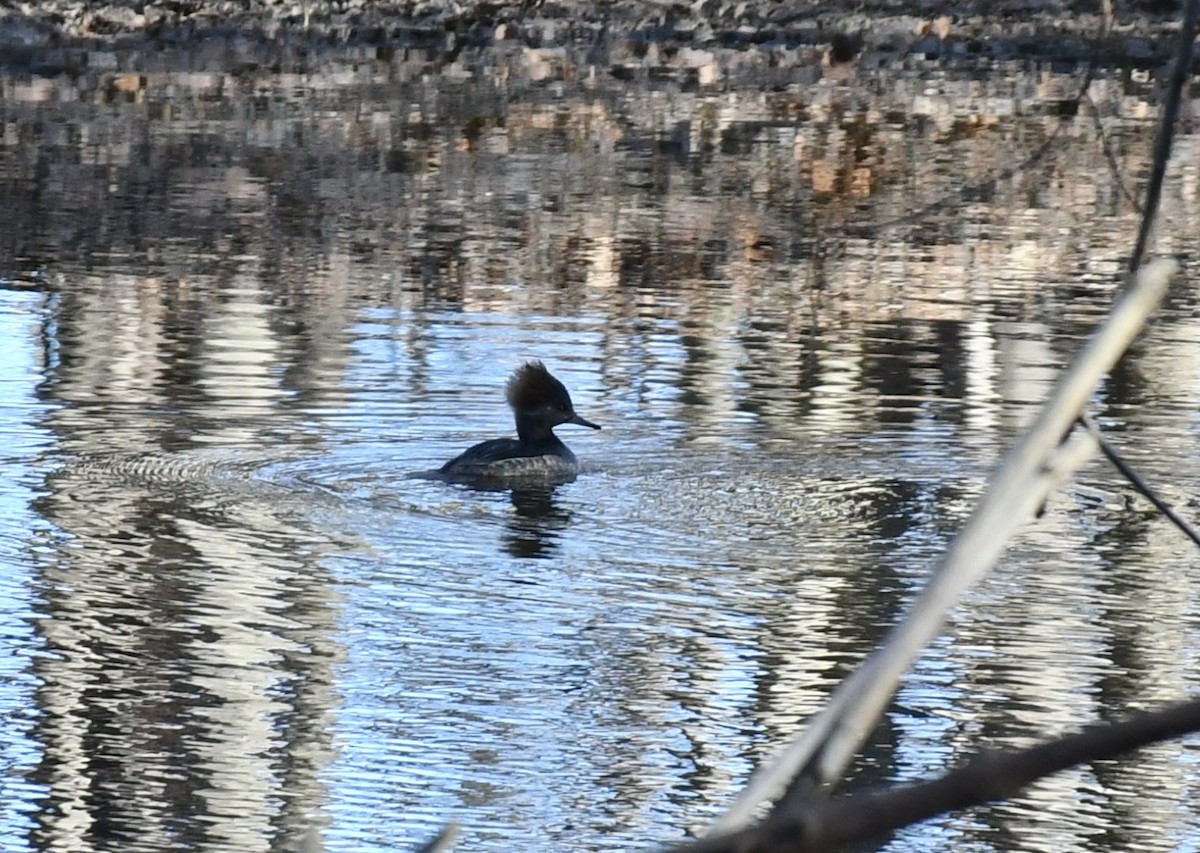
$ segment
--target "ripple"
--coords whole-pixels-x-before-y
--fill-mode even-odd
[[[628,86],[578,99],[570,81],[506,98],[488,81],[411,76],[413,58],[399,55],[331,79],[183,73],[46,79],[6,105],[1,275],[38,286],[0,289],[0,477],[0,633],[1,849],[297,849],[319,832],[331,848],[409,850],[458,818],[469,850],[652,849],[709,823],[774,747],[798,727],[904,615],[1006,449],[1108,303],[1137,213],[1103,188],[1107,148],[1143,172],[1154,87],[1098,75],[1091,90],[1107,130],[1076,122],[1070,147],[1048,149],[1036,172],[993,183],[995,164],[1021,161],[1045,134],[1045,92],[1076,81],[1050,75],[1037,86],[1008,68],[967,80],[950,68],[888,69],[869,86],[821,85],[812,105],[789,94]],[[892,784],[936,773],[984,746],[1016,746],[1195,692],[1199,642],[1193,552],[1099,464],[1050,500],[917,663],[854,769],[855,784]],[[1061,775],[998,807],[943,817],[898,835],[887,850],[1194,848],[1195,751],[1177,742]],[[1199,490],[1195,298],[1183,287],[1091,403],[1138,468],[1187,512]],[[553,488],[487,492],[408,478],[480,440],[513,431],[503,383],[525,358],[544,358],[602,433],[562,431],[584,466],[578,480]],[[1192,247],[1197,230],[1186,204],[1159,229],[1162,246]],[[1196,197],[1186,156],[1168,176],[1168,197]],[[991,194],[961,204],[964,175]]]

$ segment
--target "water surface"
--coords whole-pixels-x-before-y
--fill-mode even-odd
[[[0,848],[13,851],[408,850],[456,818],[467,850],[655,849],[711,822],[759,763],[894,626],[982,490],[989,472],[1112,298],[1138,219],[1131,197],[1147,176],[1155,113],[1153,83],[1101,74],[1076,118],[1058,108],[1079,80],[1037,67],[1001,67],[982,77],[928,66],[764,92],[520,85],[496,79],[409,78],[381,62],[308,77],[165,73],[123,78],[5,80],[0,89],[0,275],[3,570],[0,576]],[[894,783],[935,773],[984,746],[1017,746],[1197,692],[1198,613],[1193,550],[1098,463],[1054,498],[917,666],[855,769],[857,783]],[[886,850],[1176,850],[1200,844],[1194,739],[1058,775],[1007,804],[944,817],[883,842]],[[1197,300],[1182,282],[1144,339],[1097,394],[1094,410],[1139,470],[1187,513],[1197,492]],[[602,432],[562,429],[586,471],[553,490],[479,491],[405,477],[511,428],[502,384],[524,358],[543,358]],[[1197,135],[1183,126],[1155,249],[1195,265]]]

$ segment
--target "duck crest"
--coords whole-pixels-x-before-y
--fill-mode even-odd
[[[576,414],[566,387],[550,373],[540,360],[529,360],[515,370],[506,386],[506,399],[513,410],[517,438],[497,438],[477,443],[435,470],[416,472],[410,476],[480,486],[523,483],[556,484],[572,481],[580,469],[575,455],[554,433],[554,427],[565,424],[573,424],[597,430],[601,427]]]
[[[515,371],[506,386],[506,399],[511,408],[518,411],[535,409],[545,403],[567,395],[565,386],[551,374],[541,361],[527,361]]]

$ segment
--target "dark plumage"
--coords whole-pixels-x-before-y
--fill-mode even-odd
[[[534,409],[546,401],[564,402],[569,408],[572,404],[566,387],[550,373],[541,360],[526,362],[515,371],[508,381],[506,387],[506,398],[509,406],[517,411]]]
[[[506,399],[513,411],[518,438],[499,438],[476,444],[435,471],[418,474],[455,482],[560,481],[571,479],[579,471],[576,457],[553,432],[554,427],[568,423],[599,429],[597,425],[586,420],[576,413],[566,387],[552,375],[541,361],[530,361],[519,367],[506,384]]]

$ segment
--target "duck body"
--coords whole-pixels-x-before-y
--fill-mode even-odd
[[[513,411],[518,438],[500,438],[488,440],[474,445],[436,470],[412,475],[458,483],[489,485],[544,483],[551,484],[571,481],[580,471],[576,455],[552,432],[555,427],[564,424],[575,424],[599,430],[600,426],[584,419],[575,412],[568,391],[562,383],[550,374],[541,361],[531,361],[524,364],[514,372],[506,387],[507,402]]]
[[[579,466],[576,456],[557,436],[551,435],[548,440],[528,442],[510,438],[491,439],[475,445],[442,466],[439,471],[443,479],[452,481],[489,480],[527,480],[566,481],[578,475]]]

